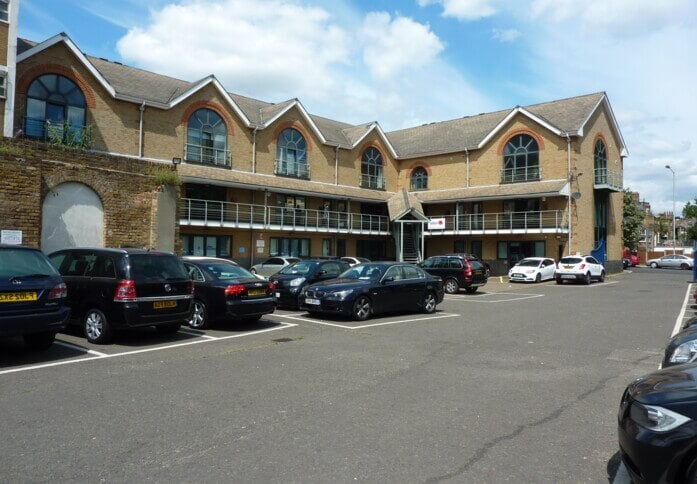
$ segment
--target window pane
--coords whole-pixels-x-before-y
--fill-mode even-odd
[[[217,237],[213,236],[209,236],[207,237],[206,238],[206,256],[213,257],[217,256]]]
[[[193,249],[192,251],[194,256],[203,256],[205,255],[205,251],[204,242],[205,238],[202,236],[195,236],[193,240]]]
[[[497,244],[497,258],[500,259],[507,259],[507,243],[504,241],[499,241]]]
[[[187,235],[183,235],[181,236],[182,246],[182,256],[191,255],[190,244],[190,237]]]
[[[218,257],[231,257],[231,236],[222,236],[218,238]]]

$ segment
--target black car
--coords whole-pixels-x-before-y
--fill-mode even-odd
[[[672,366],[689,362],[692,362],[697,354],[697,326],[695,323],[697,319],[693,318],[682,330],[670,338],[666,346],[662,363],[662,368],[666,368]]]
[[[350,267],[348,263],[337,259],[329,260],[315,259],[297,261],[285,267],[268,279],[276,286],[276,300],[279,307],[284,307],[295,309],[299,308],[299,297],[302,289],[310,284],[335,278]]]
[[[64,329],[71,311],[65,304],[67,290],[63,279],[40,250],[32,248],[10,245],[0,245],[0,337],[22,336],[26,345],[31,348],[40,350],[49,348],[54,340],[57,332]]]
[[[448,255],[446,256],[436,256],[430,257],[420,263],[420,267],[430,274],[440,277],[444,282],[445,292],[452,294],[458,293],[460,288],[464,288],[467,293],[474,293],[480,287],[484,286],[488,280],[488,272],[484,266],[476,259],[469,259],[463,255]]]
[[[73,322],[82,325],[87,340],[92,343],[102,344],[111,341],[115,329],[154,326],[163,334],[174,333],[191,318],[193,284],[180,260],[172,253],[140,249],[74,248],[57,251],[49,255],[49,259],[62,275],[68,288],[67,304],[72,310]]]
[[[442,302],[444,294],[442,280],[438,277],[430,275],[415,265],[403,263],[387,262],[371,262],[354,266],[342,274],[337,279],[309,285],[302,295],[300,307],[311,313],[329,313],[342,315],[358,320],[366,320],[374,314],[403,311],[421,311],[432,314],[436,309],[436,305]]]
[[[275,309],[274,285],[270,282],[259,278],[246,269],[228,260],[209,257],[192,257],[188,256],[182,258],[185,267],[194,284],[193,314],[189,322],[190,328],[201,329],[208,327],[212,321],[227,319],[248,322],[258,321],[262,315],[272,313]]]
[[[478,256],[473,254],[461,253],[453,253],[449,254],[444,255],[462,257],[470,261],[476,261],[480,263],[485,269],[487,277],[491,276],[490,275],[490,264],[482,259]]]
[[[622,396],[618,417],[618,430],[620,454],[627,470],[634,483],[668,483],[697,482],[697,362],[664,369],[644,376],[629,385]]]

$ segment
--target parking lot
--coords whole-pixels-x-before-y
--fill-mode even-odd
[[[183,330],[169,338],[147,329],[118,335],[113,345],[90,345],[76,332],[59,335],[56,345],[44,354],[26,353],[19,341],[0,341],[0,381],[4,438],[0,444],[0,477],[3,481],[52,480],[347,481],[351,480],[488,482],[605,481],[613,478],[617,466],[616,413],[621,391],[633,378],[657,368],[666,338],[696,310],[685,296],[691,275],[685,271],[637,269],[591,285],[513,284],[494,278],[477,294],[447,295],[435,314],[397,314],[359,322],[281,309],[252,326],[221,325],[206,331]]]

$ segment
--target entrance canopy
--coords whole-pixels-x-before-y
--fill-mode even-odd
[[[408,192],[404,188],[388,199],[388,214],[392,222],[408,220],[423,222],[428,222],[429,218],[424,214],[421,202],[412,194]]]

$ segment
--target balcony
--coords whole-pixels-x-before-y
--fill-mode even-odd
[[[279,175],[306,179],[310,178],[308,163],[304,162],[290,161],[275,159],[274,174]]]
[[[429,215],[431,219],[440,218],[446,219],[442,229],[433,230],[426,228],[426,234],[431,235],[476,235],[499,234],[554,234],[567,233],[568,229],[565,211],[559,210],[551,211],[534,211],[454,215]]]
[[[509,168],[501,170],[501,183],[515,183],[537,181],[541,180],[541,168],[538,166],[527,166],[525,167]]]
[[[65,122],[59,123],[39,118],[24,117],[24,136],[43,140],[49,143],[54,144],[86,149],[91,148],[91,126],[75,125]]]
[[[605,168],[594,168],[594,189],[603,189],[613,191],[622,191],[623,182],[621,173]]]
[[[227,150],[215,148],[211,146],[205,146],[189,143],[185,144],[184,159],[187,163],[194,163],[227,168],[231,168],[231,161],[230,152]]]
[[[375,175],[361,174],[359,182],[360,183],[360,187],[365,188],[385,190],[385,181],[384,176],[380,175]]]
[[[379,235],[389,235],[389,219],[385,216],[371,215],[319,210],[279,207],[193,199],[183,199],[178,222],[184,226],[196,226],[238,228],[250,228],[268,230]]]

